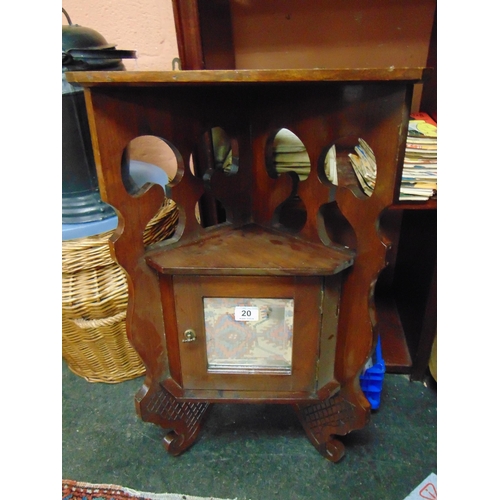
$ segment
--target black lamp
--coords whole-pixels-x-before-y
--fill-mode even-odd
[[[69,24],[62,26],[62,224],[73,224],[103,220],[115,215],[113,208],[102,201],[100,196],[83,91],[81,87],[67,83],[65,76],[66,71],[124,70],[122,59],[136,57],[135,51],[115,49],[114,45],[108,44],[102,35],[92,29],[72,24],[69,16],[63,8],[62,11]]]

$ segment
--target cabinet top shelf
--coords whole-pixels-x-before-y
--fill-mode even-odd
[[[190,84],[194,85],[238,83],[305,83],[326,81],[330,82],[405,81],[415,83],[422,81],[430,76],[432,69],[419,67],[389,67],[387,68],[322,69],[277,70],[273,69],[245,70],[193,70],[171,71],[94,71],[70,72],[66,73],[68,82],[80,84],[84,86],[165,86],[179,84]]]
[[[352,265],[355,252],[344,247],[329,247],[307,241],[276,231],[253,224],[249,224],[242,227],[225,226],[198,240],[154,253],[150,253],[147,258],[148,264],[158,271],[165,274],[198,275],[239,275],[290,276],[333,275]]]

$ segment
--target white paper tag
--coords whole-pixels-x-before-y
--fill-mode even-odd
[[[235,321],[259,321],[259,307],[249,306],[244,307],[237,306],[239,307],[235,307]]]
[[[435,473],[431,473],[428,477],[417,486],[404,500],[420,500],[424,499],[429,500],[437,500],[437,476]]]

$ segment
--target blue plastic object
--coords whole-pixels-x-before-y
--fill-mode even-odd
[[[386,368],[385,363],[382,357],[382,352],[380,338],[379,336],[375,351],[372,358],[372,365],[366,369],[362,375],[360,375],[360,385],[373,410],[377,410],[380,405],[381,395]]]
[[[62,240],[64,241],[97,235],[116,228],[118,223],[118,217],[115,215],[102,220],[82,223],[68,224],[62,224]],[[169,181],[167,174],[158,166],[141,161],[131,160],[129,168],[131,177],[139,188],[149,181],[160,185],[164,187]]]

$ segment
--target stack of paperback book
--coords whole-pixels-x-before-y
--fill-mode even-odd
[[[425,201],[437,194],[437,126],[427,113],[416,113],[411,115],[408,132],[399,198],[402,201],[410,200]],[[363,192],[367,195],[371,195],[375,187],[377,172],[377,168],[375,156],[371,148],[361,137],[358,144],[354,149],[354,153],[349,154],[350,161]]]
[[[371,196],[375,187],[375,183],[377,179],[377,164],[372,149],[364,139],[359,139],[359,144],[354,149],[354,153],[350,153],[349,157],[352,167],[361,187],[366,195]]]
[[[426,113],[421,112],[412,114],[410,119],[404,161],[401,185],[400,200],[425,200],[437,194],[437,123]]]
[[[354,149],[355,153],[351,153],[348,155],[352,166],[361,187],[365,194],[369,196],[371,195],[375,187],[377,172],[377,168],[375,156],[372,150],[365,140],[359,138],[359,144]]]
[[[311,167],[310,159],[306,149],[303,143],[294,133],[284,128],[279,131],[275,137],[273,147],[273,160],[275,171],[279,174],[293,171],[296,172],[300,180],[304,180],[308,177]],[[325,172],[327,177],[333,184],[337,184],[337,177],[336,154],[335,147],[332,145],[327,154],[325,160]]]

